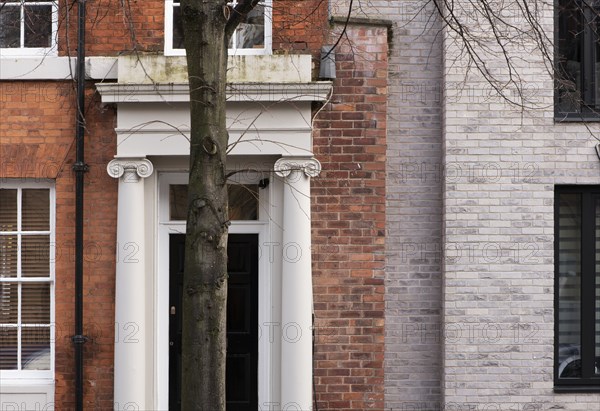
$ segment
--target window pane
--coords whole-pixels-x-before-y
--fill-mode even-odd
[[[20,6],[10,6],[4,3],[3,6],[0,10],[0,48],[16,48],[20,47]]]
[[[0,231],[17,231],[17,190],[13,189],[0,189]]]
[[[21,292],[22,298],[21,305],[21,322],[24,324],[50,324],[50,285],[47,283],[23,283]]]
[[[255,9],[250,12],[244,22],[240,23],[236,31],[237,39],[237,48],[264,48],[264,6],[258,5]]]
[[[49,266],[50,258],[49,260],[50,246],[49,235],[23,235],[21,243],[21,275],[24,277],[48,277],[50,268]]]
[[[18,287],[17,283],[6,283],[2,282],[0,285],[0,324],[4,325],[9,324],[17,324],[18,318]]]
[[[581,263],[580,259],[581,251],[581,198],[579,194],[562,194],[559,198],[559,210],[558,223],[559,227],[558,238],[559,251],[558,258],[558,280],[559,284],[558,295],[559,302],[558,313],[558,353],[559,377],[581,377],[581,364],[580,357],[581,343],[580,339],[581,329],[580,323],[581,301]]]
[[[0,327],[0,370],[17,370],[18,351],[17,327]]]
[[[52,40],[52,6],[27,6],[24,8],[25,12],[24,24],[25,38],[25,47],[35,47],[46,48],[51,46]]]
[[[21,357],[22,369],[27,370],[50,370],[50,327],[23,327],[21,333],[21,350],[22,352]]]
[[[24,231],[49,231],[50,227],[50,212],[49,195],[50,191],[47,189],[22,189],[22,225],[21,229]]]
[[[170,220],[187,220],[187,185],[170,185]]]
[[[17,276],[18,251],[17,236],[15,235],[0,235],[0,278],[15,277]]]
[[[258,185],[245,185],[231,184],[228,185],[229,205],[229,220],[258,220]]]
[[[596,52],[595,53],[594,72],[595,88],[594,92],[595,98],[594,104],[596,109],[600,108],[600,41],[596,40],[595,45]],[[595,39],[597,39],[600,32],[600,9],[595,7],[593,14],[594,22],[591,26]]]
[[[595,225],[595,237],[596,241],[595,248],[596,252],[595,261],[596,261],[595,268],[595,342],[595,358],[596,362],[595,373],[600,375],[600,200],[596,198],[596,207],[595,214],[596,218]]]
[[[228,184],[229,206],[229,220],[258,220],[258,185]],[[187,220],[187,197],[188,185],[170,185],[170,220]]]
[[[181,15],[181,8],[174,5],[173,10],[173,49],[184,49],[183,26]]]
[[[582,95],[581,84],[582,42],[583,38],[582,23],[582,11],[578,2],[567,0],[560,0],[559,5],[559,12],[558,24],[559,38],[557,62],[559,79],[557,80],[559,112],[581,112],[581,107]]]

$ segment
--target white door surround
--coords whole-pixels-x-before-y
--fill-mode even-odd
[[[256,83],[232,83],[228,89],[227,115],[231,146],[228,155],[228,168],[237,172],[233,177],[248,184],[248,170],[258,170],[267,187],[259,189],[259,220],[231,222],[230,233],[259,234],[259,328],[258,395],[260,409],[307,410],[312,408],[312,278],[311,257],[310,178],[318,175],[321,166],[312,156],[312,102],[327,100],[331,90],[331,82],[310,82],[310,58],[304,58],[302,68],[290,82]],[[137,327],[134,343],[115,340],[115,410],[168,410],[169,296],[169,233],[185,233],[185,222],[169,220],[169,184],[186,184],[189,165],[189,97],[186,83],[148,84],[145,78],[133,79],[131,70],[119,70],[119,83],[97,84],[103,103],[117,103],[117,153],[109,168],[109,174],[119,178],[117,238],[118,244],[115,314],[117,324]],[[145,67],[158,70],[167,59],[163,57],[148,62]],[[125,260],[133,250],[138,258],[135,264]],[[126,330],[120,330],[120,336],[130,336]]]

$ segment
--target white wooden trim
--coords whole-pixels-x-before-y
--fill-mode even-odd
[[[58,2],[55,0],[51,1],[26,2],[26,6],[32,6],[39,5],[52,7],[52,12],[51,17],[52,21],[51,38],[51,46],[47,48],[42,48],[24,47],[24,22],[23,9],[25,4],[23,2],[19,5],[21,13],[21,23],[20,36],[21,46],[17,48],[0,48],[0,57],[32,57],[45,57],[56,56],[58,53],[57,41],[58,19]],[[18,4],[20,2],[13,2]]]
[[[264,48],[233,48],[228,50],[229,55],[266,55],[272,53],[272,0],[267,0],[260,2],[264,7],[265,12],[264,39]],[[164,51],[164,56],[186,56],[185,49],[177,49],[173,48],[173,7],[174,0],[165,0]]]
[[[49,252],[49,277],[36,278],[32,277],[23,278],[19,275],[13,278],[7,278],[2,282],[11,282],[20,284],[31,282],[49,283],[50,287],[50,314],[49,318],[50,358],[50,370],[0,370],[0,397],[11,385],[24,383],[33,385],[40,384],[45,387],[51,386],[53,395],[55,364],[55,280],[55,250],[56,228],[56,199],[55,186],[53,180],[7,179],[0,179],[0,189],[18,189],[17,217],[18,227],[17,235],[21,238],[21,216],[22,212],[21,205],[22,197],[21,193],[23,189],[34,189],[45,188],[49,189],[49,231],[38,232],[49,236],[50,247]],[[21,241],[18,241],[18,250],[17,271],[21,273]],[[21,327],[21,304],[18,306],[18,323],[14,327],[24,329],[33,324]],[[17,364],[21,364],[20,350]],[[21,287],[19,287],[19,302],[20,300]],[[20,333],[19,334],[19,347],[21,346]]]

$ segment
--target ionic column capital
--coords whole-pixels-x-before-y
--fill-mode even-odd
[[[313,158],[282,157],[275,162],[274,166],[274,170],[277,175],[284,178],[290,175],[294,171],[301,171],[308,177],[316,177],[320,174],[321,168],[321,164],[317,159]]]
[[[152,162],[144,158],[118,158],[110,161],[107,166],[107,171],[110,176],[114,178],[120,178],[126,174],[130,175],[136,182],[140,178],[148,178],[153,172],[153,166]]]

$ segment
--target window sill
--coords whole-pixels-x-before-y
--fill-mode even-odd
[[[56,46],[51,48],[0,48],[0,57],[26,58],[33,57],[41,58],[48,57],[54,57],[58,55],[58,52]]]
[[[0,49],[0,80],[67,80],[71,77],[75,70],[75,59],[64,56],[48,56],[44,57],[26,56],[14,56],[4,55]],[[113,80],[117,79],[117,57],[86,57],[86,74],[88,78],[94,79]]]
[[[600,122],[600,114],[595,115],[591,114],[566,113],[564,114],[555,114],[554,119],[555,123],[574,123],[595,122]]]
[[[600,393],[600,381],[597,385],[584,385],[562,386],[554,386],[553,390],[555,394],[556,393],[564,394],[573,393]]]
[[[253,49],[247,48],[249,49],[228,49],[228,56],[237,56],[241,55],[248,56],[252,56],[273,55],[272,50],[268,48],[259,48]],[[164,53],[165,57],[175,57],[186,56],[185,49],[175,49],[165,48]]]

